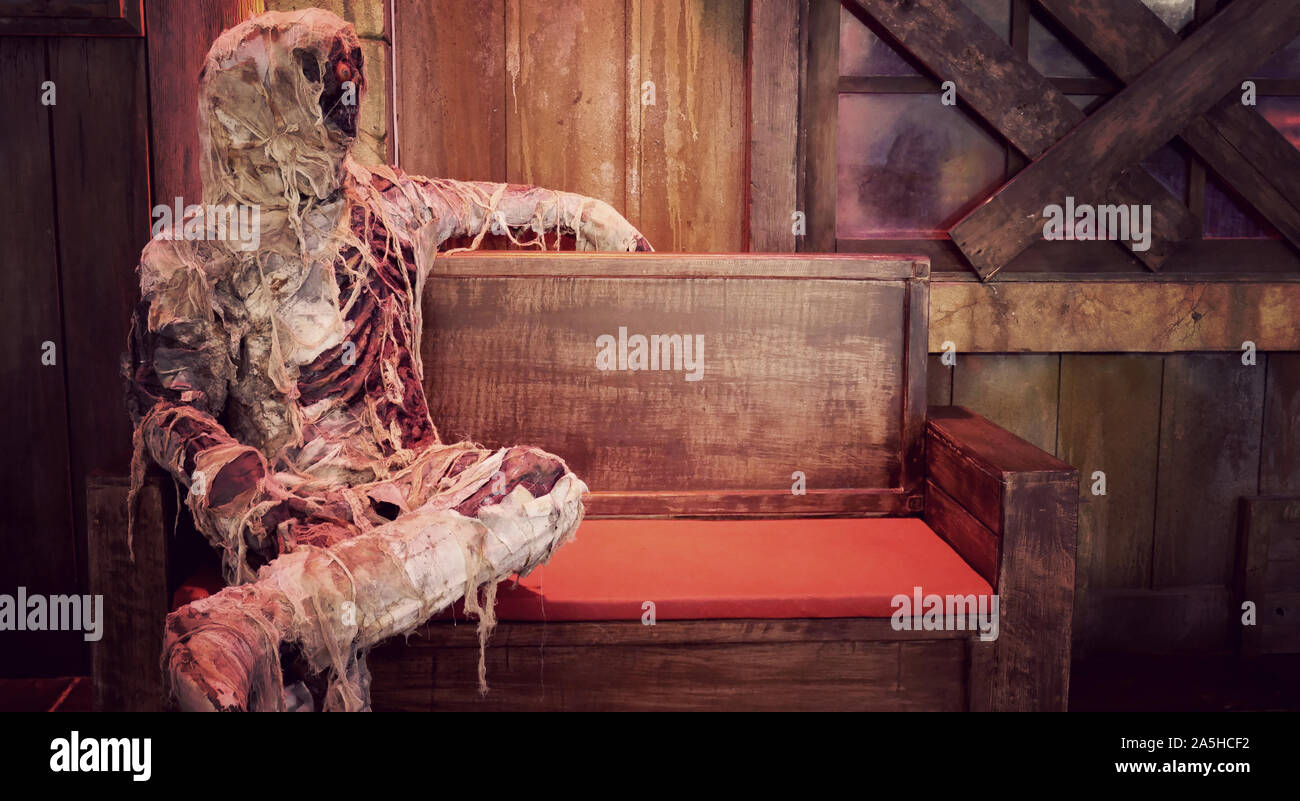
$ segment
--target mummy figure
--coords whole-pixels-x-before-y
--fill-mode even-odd
[[[491,629],[495,585],[512,574],[526,575],[572,537],[582,517],[585,486],[558,457],[524,446],[491,451],[471,443],[443,444],[431,420],[422,385],[420,296],[431,259],[454,236],[479,241],[494,229],[521,243],[543,243],[547,232],[572,233],[580,250],[650,250],[644,238],[606,203],[578,195],[523,186],[419,178],[389,167],[363,167],[350,157],[365,87],[360,43],[351,26],[326,11],[263,14],[223,33],[212,46],[200,76],[201,208],[157,234],[143,251],[139,268],[141,292],[124,363],[135,433],[134,493],[151,458],[188,489],[187,503],[198,530],[221,553],[226,589],[178,609],[167,618],[162,666],[175,704],[190,710],[369,709],[366,650],[389,637],[410,631],[463,597],[467,612],[478,617],[481,643]],[[217,217],[249,207],[257,211],[254,242],[243,227]]]

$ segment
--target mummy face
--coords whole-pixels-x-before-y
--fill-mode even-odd
[[[201,166],[205,202],[253,203],[272,208],[296,208],[307,200],[332,198],[342,183],[343,164],[355,140],[365,83],[360,42],[351,26],[326,11],[266,13],[224,32],[210,50],[200,77],[199,127],[204,156]]]

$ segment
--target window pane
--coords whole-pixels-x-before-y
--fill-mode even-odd
[[[1002,183],[1005,167],[1004,146],[958,108],[941,105],[938,94],[893,95],[843,94],[839,99],[837,236],[851,238],[943,231]]]
[[[1278,236],[1270,224],[1246,205],[1237,201],[1213,174],[1207,174],[1205,197],[1205,215],[1204,236],[1208,238],[1265,238]]]
[[[1290,96],[1285,97],[1263,96],[1258,98],[1258,110],[1265,118],[1271,124],[1289,140],[1295,147],[1300,147],[1300,97]]]
[[[883,41],[846,9],[841,6],[840,25],[840,75],[845,76],[879,77],[884,76],[914,76],[919,74],[888,44]]]
[[[841,8],[840,25],[840,74],[844,76],[863,77],[887,77],[919,75],[895,49],[878,37],[846,9]],[[1010,14],[1010,0],[964,0],[965,4],[1005,40],[1009,42]]]

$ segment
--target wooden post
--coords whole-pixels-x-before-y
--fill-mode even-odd
[[[165,619],[168,612],[168,516],[164,511],[162,482],[157,474],[151,474],[137,497],[134,538],[128,548],[127,479],[119,476],[93,476],[88,480],[87,499],[89,549],[90,593],[104,595],[104,622],[101,639],[91,646],[96,711],[162,711],[166,700],[160,663]]]

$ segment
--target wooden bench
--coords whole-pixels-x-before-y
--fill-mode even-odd
[[[532,444],[561,455],[590,486],[587,522],[549,564],[498,597],[499,625],[486,652],[489,694],[478,691],[475,627],[442,619],[371,654],[375,709],[781,709],[1063,709],[1067,706],[1078,483],[1077,470],[961,408],[925,408],[929,262],[911,257],[848,256],[529,254],[492,252],[439,259],[425,292],[423,360],[432,414],[445,440],[471,438],[488,445]],[[919,586],[924,595],[998,594],[999,632],[992,642],[969,630],[895,630],[890,600]],[[703,362],[698,380],[688,380],[689,362],[677,369],[597,370],[597,354],[612,340],[632,363],[637,334],[703,337]]]
[[[486,650],[488,695],[478,693],[476,628],[450,614],[370,653],[376,710],[830,709],[910,710],[1065,709],[1068,697],[1078,474],[1073,468],[962,408],[925,408],[929,262],[913,257],[524,253],[495,251],[439,258],[426,286],[422,356],[431,411],[444,440],[537,445],[563,457],[592,490],[579,534],[542,569],[497,595],[499,624]],[[171,488],[146,488],[135,543],[137,562],[127,562],[120,479],[91,483],[91,576],[101,575],[114,595],[133,582],[130,598],[107,607],[106,635],[93,654],[101,708],[157,708],[162,692],[157,666],[162,616],[196,560],[191,550],[184,565],[169,533]],[[986,642],[970,630],[900,630],[891,621],[897,595],[912,597],[917,586],[923,595],[998,598],[998,638]],[[655,340],[667,369],[597,369],[612,337],[614,367],[629,367],[640,336],[703,337],[703,362],[697,348],[677,367],[673,341]]]

